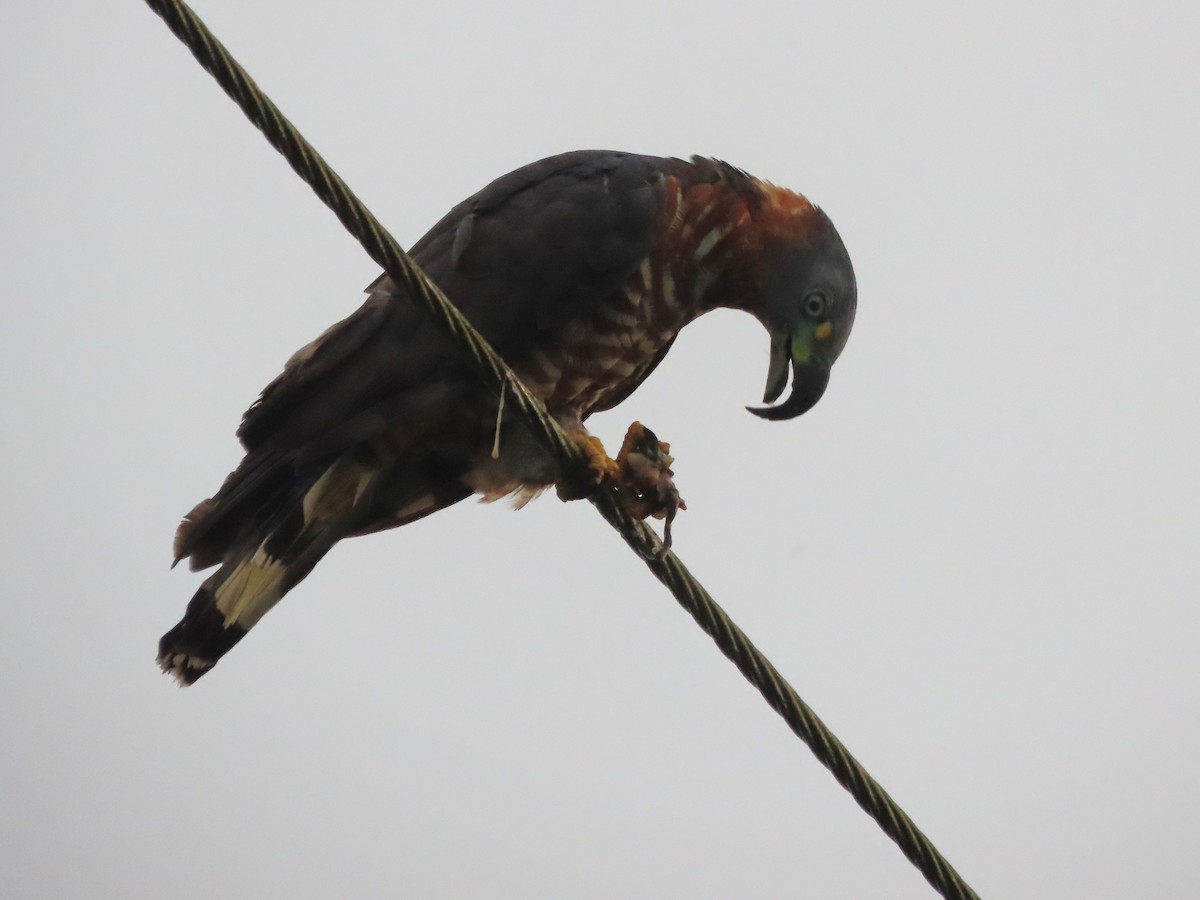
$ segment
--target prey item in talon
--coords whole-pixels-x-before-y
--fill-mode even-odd
[[[674,460],[670,453],[670,444],[659,440],[654,432],[638,422],[633,422],[628,430],[617,460],[620,471],[618,486],[618,496],[627,512],[639,520],[651,517],[665,520],[663,542],[664,550],[671,547],[671,525],[678,511],[687,509],[673,481],[674,472],[670,467]]]

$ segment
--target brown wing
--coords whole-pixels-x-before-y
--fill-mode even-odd
[[[456,207],[412,248],[413,257],[506,360],[517,363],[539,340],[614,292],[648,253],[658,207],[661,159],[614,152],[581,151],[549,158],[507,174]],[[297,354],[246,415],[238,433],[248,450],[270,447],[310,458],[336,452],[401,423],[411,423],[415,440],[475,382],[463,359],[420,310],[398,295],[386,274],[371,285],[365,305]]]

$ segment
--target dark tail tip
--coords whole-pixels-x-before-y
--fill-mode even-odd
[[[246,630],[236,625],[226,626],[224,615],[218,610],[210,585],[202,585],[190,602],[182,620],[160,639],[157,660],[163,671],[169,673],[183,686],[191,685],[208,671],[246,634]]]

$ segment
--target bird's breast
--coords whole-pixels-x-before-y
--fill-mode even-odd
[[[665,345],[669,343],[690,316],[677,302],[674,280],[648,259],[620,290],[579,317],[571,320],[538,345],[517,369],[529,388],[552,409],[571,409],[583,415],[602,404],[608,394],[627,393],[643,379]]]

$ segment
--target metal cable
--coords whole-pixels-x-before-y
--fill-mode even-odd
[[[507,394],[517,416],[567,473],[583,473],[587,464],[580,447],[574,444],[499,356],[416,265],[353,192],[290,123],[186,4],[177,0],[145,0],[206,69],[371,256],[393,279],[401,292],[432,316],[471,358],[486,386]],[[697,581],[673,552],[664,550],[654,531],[625,512],[611,491],[599,491],[590,498],[600,512],[750,682],[897,845],[942,896],[959,900],[979,900],[976,894],[888,794],[857,761]]]

